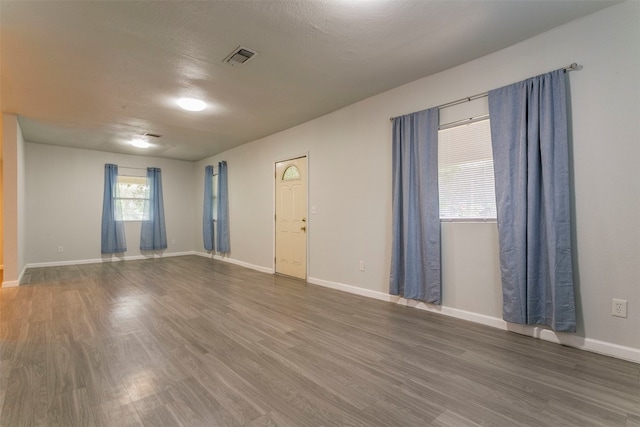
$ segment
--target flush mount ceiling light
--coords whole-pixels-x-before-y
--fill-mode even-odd
[[[187,111],[201,111],[206,108],[206,104],[204,101],[193,98],[180,98],[177,102],[179,106],[183,109]]]
[[[130,144],[131,145],[138,148],[148,148],[152,145],[150,143],[140,138],[135,138],[137,139],[134,139],[129,142]]]
[[[138,136],[129,141],[129,144],[135,147],[140,148],[147,148],[152,147],[155,145],[147,141],[151,138],[157,139],[161,137],[161,135],[156,133],[145,132]]]

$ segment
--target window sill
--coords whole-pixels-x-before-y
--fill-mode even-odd
[[[441,218],[440,221],[442,223],[458,223],[462,222],[467,223],[497,223],[497,219],[495,218]]]

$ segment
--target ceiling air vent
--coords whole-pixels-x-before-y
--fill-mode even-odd
[[[225,58],[224,62],[228,63],[233,66],[237,66],[242,65],[249,61],[251,58],[257,54],[257,52],[251,50],[243,47],[238,47]]]

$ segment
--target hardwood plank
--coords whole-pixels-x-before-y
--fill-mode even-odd
[[[626,427],[640,427],[640,416],[632,415],[628,415],[626,425]]]
[[[95,417],[97,425],[105,427],[111,426],[124,427],[139,427],[143,426],[142,420],[132,402],[127,398],[120,400],[105,401],[97,405]]]
[[[96,407],[90,401],[85,388],[78,388],[67,392],[58,394],[51,398],[52,402],[48,409],[45,425],[65,427],[68,426],[88,426],[86,427],[96,426]]]
[[[459,415],[460,414],[453,413],[447,410],[435,419],[430,425],[436,427],[479,427],[480,425],[465,418]]]
[[[283,414],[274,411],[267,414],[257,418],[248,424],[245,425],[248,427],[298,427],[295,423]]]
[[[0,426],[28,425],[165,426],[431,426],[640,426],[640,365],[558,345],[464,321],[307,284],[296,279],[257,272],[231,264],[195,256],[29,269],[20,288],[0,289]]]

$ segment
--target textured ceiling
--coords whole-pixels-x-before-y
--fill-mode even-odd
[[[26,141],[188,160],[198,160],[301,123],[386,90],[469,61],[508,46],[616,3],[612,1],[536,0],[482,1],[378,0],[234,1],[0,1],[0,103],[3,112],[18,114]],[[239,45],[256,50],[259,54],[246,64],[236,68],[222,62]],[[205,99],[210,106],[199,114],[180,111],[174,101],[183,95]],[[154,147],[144,150],[128,146],[127,141],[145,132],[161,134]]]

